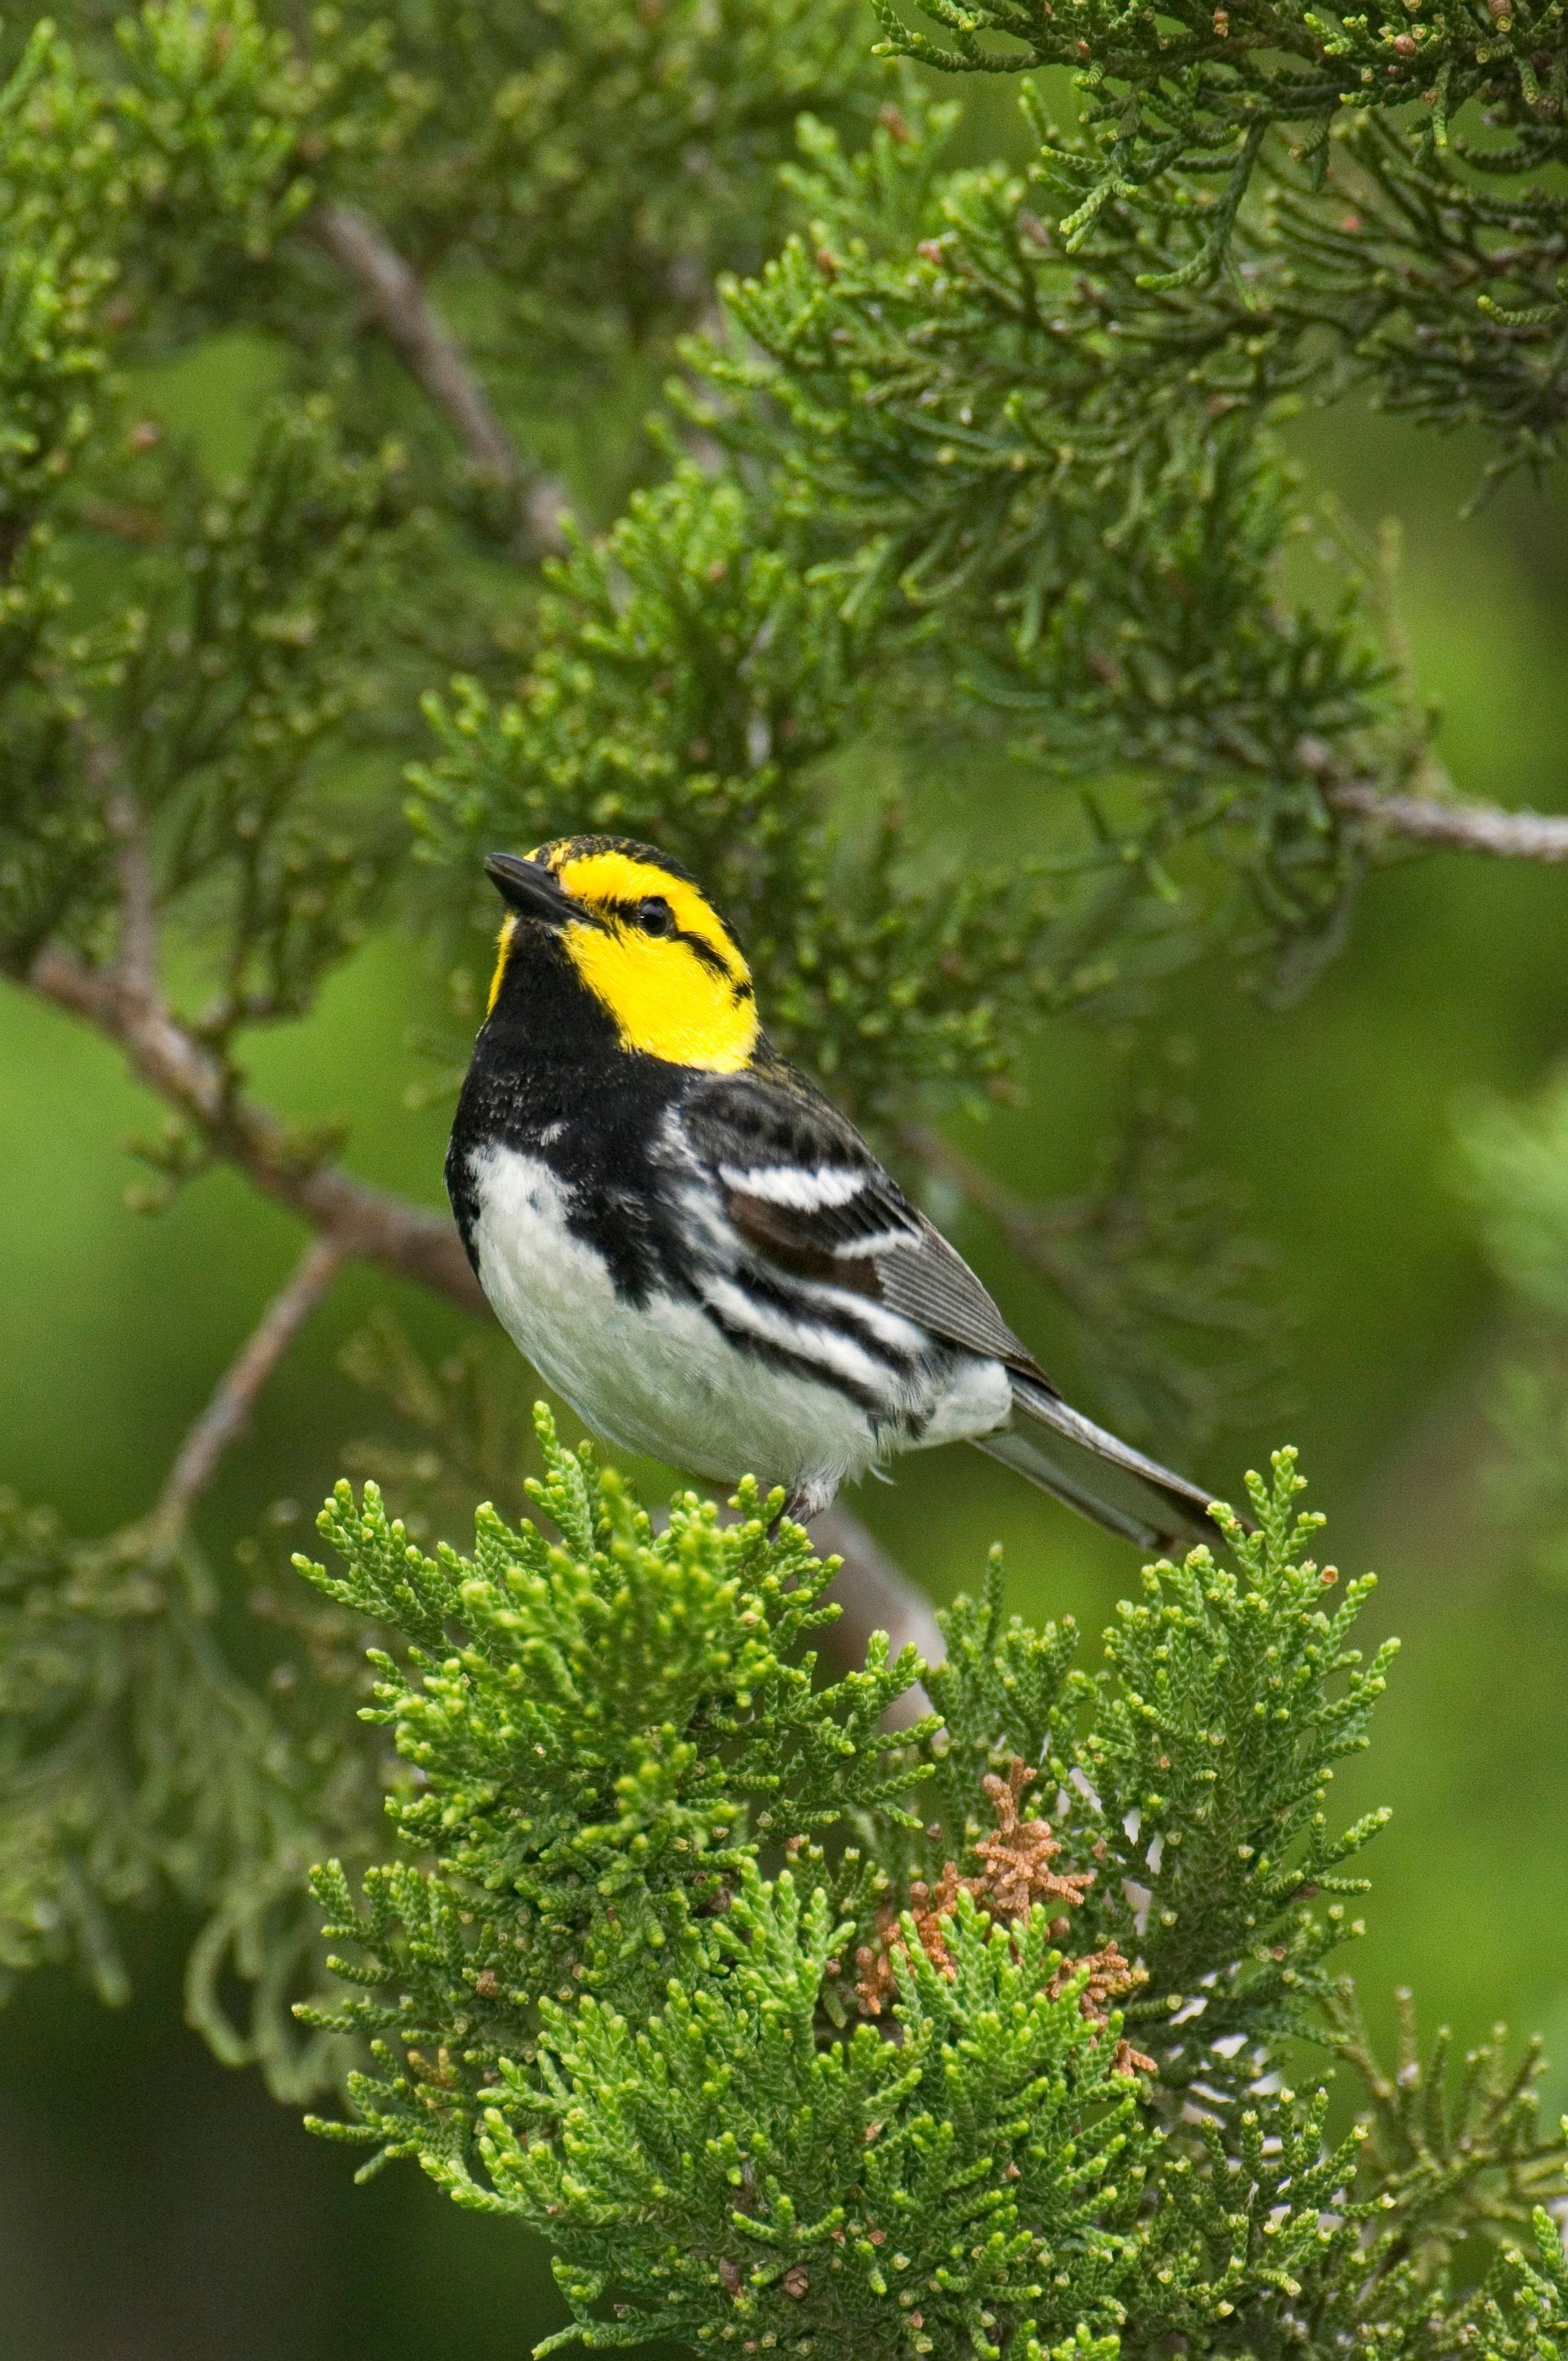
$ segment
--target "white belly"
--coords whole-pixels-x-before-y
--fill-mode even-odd
[[[663,1291],[636,1305],[619,1295],[602,1260],[567,1229],[564,1186],[543,1161],[501,1145],[477,1151],[471,1163],[478,1210],[474,1236],[481,1286],[504,1327],[529,1360],[596,1433],[619,1444],[728,1484],[750,1472],[766,1486],[835,1485],[862,1474],[879,1455],[869,1417],[834,1387],[781,1369],[731,1344],[695,1301]]]

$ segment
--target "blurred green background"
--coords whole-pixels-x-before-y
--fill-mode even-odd
[[[1568,2105],[1568,1600],[1519,1572],[1482,1497],[1500,1316],[1455,1180],[1452,1126],[1468,1093],[1527,1089],[1568,1052],[1568,874],[1443,856],[1391,867],[1365,887],[1349,949],[1298,1008],[1273,1013],[1239,993],[1227,960],[1188,971],[1166,988],[1159,1026],[1189,1046],[1199,1159],[1234,1176],[1277,1260],[1270,1286],[1293,1307],[1288,1411],[1217,1443],[1201,1471],[1224,1491],[1277,1440],[1299,1442],[1337,1563],[1384,1576],[1369,1623],[1406,1642],[1369,1756],[1343,1778],[1343,1811],[1391,1802],[1355,1965],[1380,2026],[1398,1982],[1467,2040],[1501,2017],[1544,2031],[1561,2060],[1552,2095]],[[560,2319],[541,2251],[514,2230],[462,2214],[405,2167],[356,2191],[345,2151],[316,2144],[252,2077],[223,2070],[181,2024],[178,1979],[188,1929],[166,1915],[133,1932],[137,1998],[108,2014],[64,1973],[24,1982],[0,2022],[0,2352],[25,2361],[510,2361]],[[168,1455],[296,1249],[291,1224],[220,1175],[150,1222],[126,1213],[122,1135],[159,1122],[104,1047],[14,994],[0,1001],[7,1150],[0,1211],[0,1477],[93,1532],[145,1509]],[[1479,472],[1476,452],[1347,411],[1300,426],[1302,458],[1365,524],[1395,513],[1405,527],[1404,609],[1420,681],[1444,708],[1443,752],[1466,793],[1555,809],[1568,805],[1568,504],[1521,479],[1467,522],[1458,513]],[[419,1028],[444,1023],[441,975],[403,941],[382,939],[337,978],[316,1018],[258,1046],[258,1083],[297,1118],[346,1117],[355,1170],[437,1203],[446,1112],[406,1104]],[[895,1488],[868,1488],[856,1504],[938,1598],[978,1578],[990,1536],[1006,1541],[1014,1602],[1034,1618],[1070,1609],[1093,1631],[1136,1572],[1132,1558],[977,1457],[950,1453],[907,1463]],[[335,1355],[372,1302],[389,1300],[420,1342],[438,1348],[457,1321],[359,1272],[343,1280],[227,1465],[203,1526],[220,1568],[265,1503],[286,1492],[309,1504],[337,1473],[340,1443],[376,1422],[336,1370]],[[1067,1027],[1040,1038],[1027,1063],[1028,1094],[970,1143],[1019,1188],[1044,1191],[1081,1182],[1109,1091],[1104,1038]],[[1061,1317],[974,1229],[961,1235],[1049,1366]],[[618,486],[580,486],[609,508]]]

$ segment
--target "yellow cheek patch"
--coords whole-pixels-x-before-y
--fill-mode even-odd
[[[498,937],[498,959],[490,984],[487,1005],[487,1016],[493,1011],[500,990],[510,946],[518,922],[515,913],[509,913],[504,919]]]
[[[611,1014],[625,1048],[665,1060],[718,1072],[739,1071],[749,1063],[760,1028],[749,988],[737,996],[737,982],[713,972],[689,946],[673,938],[652,939],[627,927],[613,924],[604,928],[570,924],[561,938],[581,977]],[[639,894],[661,893],[675,906],[673,880],[641,885]],[[743,981],[746,972],[731,945],[729,950]]]
[[[619,904],[634,905],[648,896],[660,896],[669,904],[679,929],[705,942],[722,962],[733,984],[750,982],[748,966],[730,935],[699,888],[655,865],[618,851],[599,851],[567,859],[555,872],[566,892],[594,908]]]

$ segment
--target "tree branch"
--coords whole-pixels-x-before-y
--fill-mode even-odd
[[[122,788],[115,788],[107,796],[105,808],[109,829],[117,846],[117,868],[120,889],[120,936],[118,970],[124,992],[134,994],[149,1007],[159,1004],[158,920],[144,818],[132,796]],[[95,742],[88,751],[87,766],[90,775],[96,772],[107,785],[115,760],[109,750]]]
[[[304,225],[360,290],[378,325],[431,401],[455,428],[476,470],[514,494],[524,543],[533,551],[559,550],[563,544],[562,520],[568,503],[557,479],[527,468],[464,351],[435,313],[416,274],[374,222],[354,206],[326,203],[310,214]]]
[[[210,1482],[223,1454],[247,1425],[259,1394],[291,1345],[328,1290],[345,1258],[345,1246],[331,1234],[315,1239],[302,1257],[289,1280],[271,1301],[182,1442],[147,1525],[154,1543],[168,1547],[180,1539],[195,1504]]]
[[[894,1657],[905,1644],[914,1643],[927,1664],[941,1664],[946,1649],[931,1603],[909,1580],[863,1522],[839,1503],[812,1520],[809,1530],[820,1555],[839,1554],[844,1562],[824,1598],[841,1609],[839,1620],[825,1636],[833,1652],[852,1664],[861,1663],[870,1636],[878,1630],[887,1632]],[[925,1686],[917,1683],[889,1708],[885,1720],[891,1728],[906,1728],[932,1709]]]
[[[1416,796],[1385,794],[1370,784],[1347,780],[1326,786],[1325,797],[1334,808],[1366,819],[1389,834],[1474,853],[1546,864],[1568,863],[1568,816],[1550,816],[1480,803],[1445,801]]]
[[[133,1071],[191,1122],[216,1156],[243,1171],[254,1185],[334,1242],[344,1258],[367,1258],[429,1287],[469,1311],[483,1311],[485,1302],[450,1218],[415,1207],[325,1162],[313,1161],[279,1119],[244,1096],[227,1065],[192,1036],[160,1003],[147,1001],[115,972],[91,967],[60,947],[49,946],[34,959],[27,980],[41,995],[91,1023],[123,1050]]]

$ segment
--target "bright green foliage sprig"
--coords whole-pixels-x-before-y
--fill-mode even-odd
[[[1314,1911],[1318,1897],[1360,1895],[1367,1882],[1342,1872],[1387,1817],[1376,1810],[1341,1831],[1325,1810],[1335,1764],[1362,1750],[1397,1642],[1386,1641],[1366,1663],[1349,1642],[1375,1578],[1354,1580],[1332,1604],[1338,1574],[1304,1554],[1323,1518],[1294,1508],[1303,1484],[1289,1452],[1276,1455],[1272,1484],[1249,1478],[1255,1531],[1223,1514],[1230,1565],[1205,1550],[1146,1572],[1144,1598],[1124,1604],[1112,1629],[1080,1758],[1083,1774],[1069,1824],[1084,1829],[1104,1868],[1097,1891],[1105,1929],[1137,1944],[1150,1971],[1149,1994],[1134,2012],[1167,2011],[1212,2074],[1229,2039],[1303,2029],[1326,1987],[1320,1960],[1346,1933],[1342,1899]],[[1136,1912],[1132,1929],[1115,1905]]]
[[[1339,1924],[1290,1915],[1303,1865],[1325,1883],[1371,1824],[1332,1839],[1319,1806],[1329,1766],[1361,1741],[1386,1658],[1365,1669],[1344,1643],[1365,1587],[1327,1614],[1290,1454],[1252,1488],[1256,1531],[1221,1512],[1226,1552],[1151,1570],[1146,1601],[1123,1610],[1099,1678],[1070,1671],[1073,1631],[1003,1621],[999,1571],[944,1619],[949,1658],[927,1675],[943,1728],[879,1735],[874,1719],[912,1669],[873,1644],[866,1672],[823,1690],[785,1653],[822,1622],[823,1566],[745,1490],[733,1525],[684,1495],[658,1537],[618,1481],[561,1448],[542,1415],[546,1478],[530,1488],[560,1539],[481,1513],[475,1557],[426,1554],[343,1487],[321,1519],[348,1573],[300,1565],[337,1603],[395,1626],[407,1658],[378,1654],[376,1705],[419,1782],[388,1806],[411,1850],[355,1886],[337,1863],[316,1874],[348,2001],[303,2012],[316,2027],[373,2046],[349,2086],[356,2115],[316,2127],[388,2158],[411,2155],[461,2204],[545,2230],[574,2325],[547,2343],[623,2348],[662,2335],[696,2348],[1090,2361],[1171,2351],[1283,2356],[1343,2345],[1433,2361],[1484,2318],[1502,2361],[1532,2361],[1560,2282],[1503,2246],[1560,2179],[1564,2151],[1537,2133],[1534,2049],[1513,2070],[1484,2053],[1447,2098],[1444,2047],[1388,2076],[1320,1960]],[[1370,2113],[1330,2144],[1327,2091],[1282,2088],[1281,2066],[1303,2034],[1328,2044],[1366,2084]],[[1130,1892],[1135,1793],[1160,1820],[1160,1858],[1137,1860],[1158,1901]],[[1112,2004],[1126,1991],[1162,2054],[1150,2080]],[[1485,2288],[1465,2290],[1457,2258],[1478,2234],[1499,2250]],[[942,1817],[923,1828],[899,1800],[924,1769]],[[1063,1782],[1056,1803],[1023,1777],[1027,1759]],[[1009,1809],[997,1806],[993,1765],[1011,1764]]]
[[[412,2153],[463,2202],[546,2222],[562,2246],[564,2289],[600,2345],[665,2331],[707,2341],[729,2319],[790,2344],[828,2334],[853,2352],[991,2350],[999,2316],[1039,2310],[1065,2334],[1083,2309],[1113,2310],[1138,2185],[1115,2177],[1134,2104],[1112,2025],[1079,2006],[1088,1973],[1069,1966],[1043,1907],[1011,1935],[963,1899],[950,1934],[954,1978],[912,1946],[894,1960],[903,2043],[867,2027],[823,2049],[817,2031],[857,1928],[833,1894],[869,1891],[851,1852],[835,1871],[806,1832],[849,1819],[893,1832],[917,1825],[903,1806],[930,1722],[894,1737],[875,1725],[917,1667],[873,1641],[865,1670],[823,1690],[783,1652],[831,1615],[817,1603],[828,1574],[793,1526],[770,1540],[756,1496],[742,1491],[737,1525],[685,1499],[657,1537],[620,1485],[561,1448],[541,1413],[547,1477],[530,1488],[561,1541],[481,1514],[474,1560],[414,1549],[370,1497],[358,1510],[342,1490],[322,1520],[350,1573],[305,1568],[337,1602],[395,1622],[411,1644],[406,1672],[384,1656],[377,1707],[423,1784],[389,1808],[433,1875],[407,1862],[370,1873],[362,1907],[335,1867],[317,1880],[361,1996],[313,2023],[378,2036],[376,2070],[352,2082],[359,2125],[336,2127],[388,2154]],[[1069,2298],[1048,2298],[1041,2276],[1064,2238],[1080,2258]],[[758,1855],[784,1839],[795,1869],[767,1883]],[[1018,2169],[992,2178],[998,2139]]]
[[[1098,1674],[1073,1668],[1079,1635],[1070,1619],[1038,1632],[1003,1614],[1001,1561],[994,1554],[982,1598],[960,1601],[940,1618],[948,1656],[927,1679],[943,1726],[936,1785],[944,1822],[900,1857],[928,1880],[944,1853],[975,1841],[989,1816],[979,1791],[984,1772],[1016,1758],[1057,1782],[1056,1804],[1040,1803],[1070,1858],[1094,1869],[1080,1920],[1086,1943],[1115,1943],[1146,1972],[1124,2011],[1139,2042],[1158,2053],[1162,2083],[1173,2092],[1201,2083],[1203,2103],[1230,2108],[1257,2072],[1266,2045],[1314,2027],[1333,1986],[1322,1962],[1353,1932],[1344,1903],[1366,1891],[1366,1879],[1344,1871],[1387,1818],[1376,1810],[1343,1830],[1326,1810],[1335,1764],[1361,1749],[1397,1643],[1387,1641],[1366,1663],[1349,1642],[1375,1583],[1365,1576],[1329,1601],[1339,1576],[1303,1554],[1322,1520],[1294,1506],[1302,1486],[1291,1452],[1281,1452],[1268,1480],[1248,1478],[1255,1528],[1217,1510],[1225,1554],[1203,1549],[1145,1570],[1143,1598],[1122,1604]]]
[[[389,1806],[402,1835],[485,1904],[481,1920],[445,1887],[409,1888],[407,1869],[377,1873],[371,1920],[340,1926],[378,1949],[412,1895],[430,1946],[469,1991],[495,2001],[495,2038],[480,2066],[492,2065],[546,1995],[563,1986],[657,1993],[673,1959],[703,1943],[700,1918],[729,1907],[731,1882],[765,1843],[779,1846],[860,1810],[908,1819],[895,1802],[916,1775],[906,1740],[878,1730],[882,1714],[915,1678],[917,1658],[873,1645],[864,1669],[817,1689],[813,1654],[794,1662],[785,1652],[835,1614],[818,1602],[829,1577],[797,1527],[767,1534],[779,1505],[742,1493],[740,1523],[721,1526],[711,1505],[681,1499],[659,1535],[617,1479],[562,1448],[543,1409],[536,1416],[547,1472],[529,1491],[562,1537],[552,1546],[533,1523],[511,1531],[491,1510],[481,1510],[471,1561],[444,1545],[429,1557],[388,1517],[373,1487],[357,1505],[343,1486],[321,1522],[350,1570],[341,1576],[298,1561],[332,1599],[407,1634],[410,1670],[382,1655],[373,1719],[390,1725],[422,1786]],[[400,2026],[397,2010],[351,2010],[345,2025]],[[339,1881],[329,1888],[334,1910],[347,1899]],[[483,2080],[464,2072],[469,2103]]]
[[[862,2026],[839,2045],[817,2040],[818,1998],[837,1930],[820,1886],[804,1907],[788,1872],[770,1887],[751,1880],[724,1923],[716,1974],[691,1993],[673,1986],[666,2004],[641,2027],[594,2003],[548,2011],[541,2050],[544,2093],[506,2075],[483,2147],[499,2202],[547,2222],[564,2259],[557,2276],[580,2323],[607,2298],[625,2324],[596,2345],[669,2334],[708,2345],[734,2333],[795,2352],[999,2354],[1001,2320],[1019,2322],[1005,2349],[1023,2355],[1118,2308],[1141,2176],[1122,2174],[1136,2103],[1102,2029],[1080,2014],[1074,1987],[1051,1991],[1058,1959],[1041,1907],[1015,1939],[961,1898],[949,1932],[950,1978],[915,1948],[900,1955],[899,2043]],[[1053,2263],[1073,2255],[1069,2284],[1049,2289]]]
[[[596,1883],[607,1872],[595,1849],[630,1850],[648,1890],[680,1883],[734,1819],[717,1796],[745,1797],[759,1838],[802,1830],[887,1801],[908,1783],[908,1768],[884,1763],[904,1741],[878,1731],[880,1716],[915,1675],[913,1649],[893,1663],[873,1648],[865,1671],[814,1691],[813,1663],[787,1659],[798,1638],[834,1618],[818,1601],[829,1577],[795,1526],[770,1540],[766,1503],[743,1491],[739,1524],[720,1525],[712,1505],[685,1495],[658,1535],[615,1475],[598,1473],[588,1446],[568,1454],[542,1406],[534,1419],[547,1473],[526,1489],[562,1536],[554,1547],[532,1522],[511,1531],[491,1509],[479,1511],[472,1561],[442,1543],[433,1558],[412,1544],[370,1486],[358,1505],[344,1484],[320,1524],[351,1571],[337,1576],[298,1561],[332,1599],[402,1630],[415,1651],[416,1686],[391,1659],[377,1660],[389,1686],[376,1710],[432,1785],[395,1811],[401,1829],[417,1845],[435,1842],[451,1808],[435,1805],[435,1790],[463,1798],[457,1818],[486,1812],[485,1850],[499,1853],[514,1880],[537,1857],[540,1905],[548,1921],[564,1892]]]
[[[1466,2308],[1470,2341],[1500,2361],[1558,2361],[1568,2344],[1568,2266],[1560,2223],[1554,2213],[1541,2206],[1531,2216],[1530,2246],[1507,2251],[1498,2257],[1478,2296]]]
[[[1371,2169],[1384,2179],[1402,2185],[1421,2213],[1424,2268],[1452,2269],[1465,2238],[1483,2224],[1499,2239],[1528,2234],[1541,2204],[1559,2200],[1564,2149],[1563,2135],[1541,2136],[1537,2086],[1543,2071],[1540,2041],[1530,2040],[1512,2061],[1495,2038],[1466,2052],[1454,2077],[1452,2035],[1441,2026],[1423,2052],[1411,1993],[1397,1992],[1398,2052],[1390,2070],[1378,2057],[1353,1992],[1343,1986],[1330,1999],[1329,2024],[1335,2048],[1357,2070],[1370,2103],[1366,2119]]]

